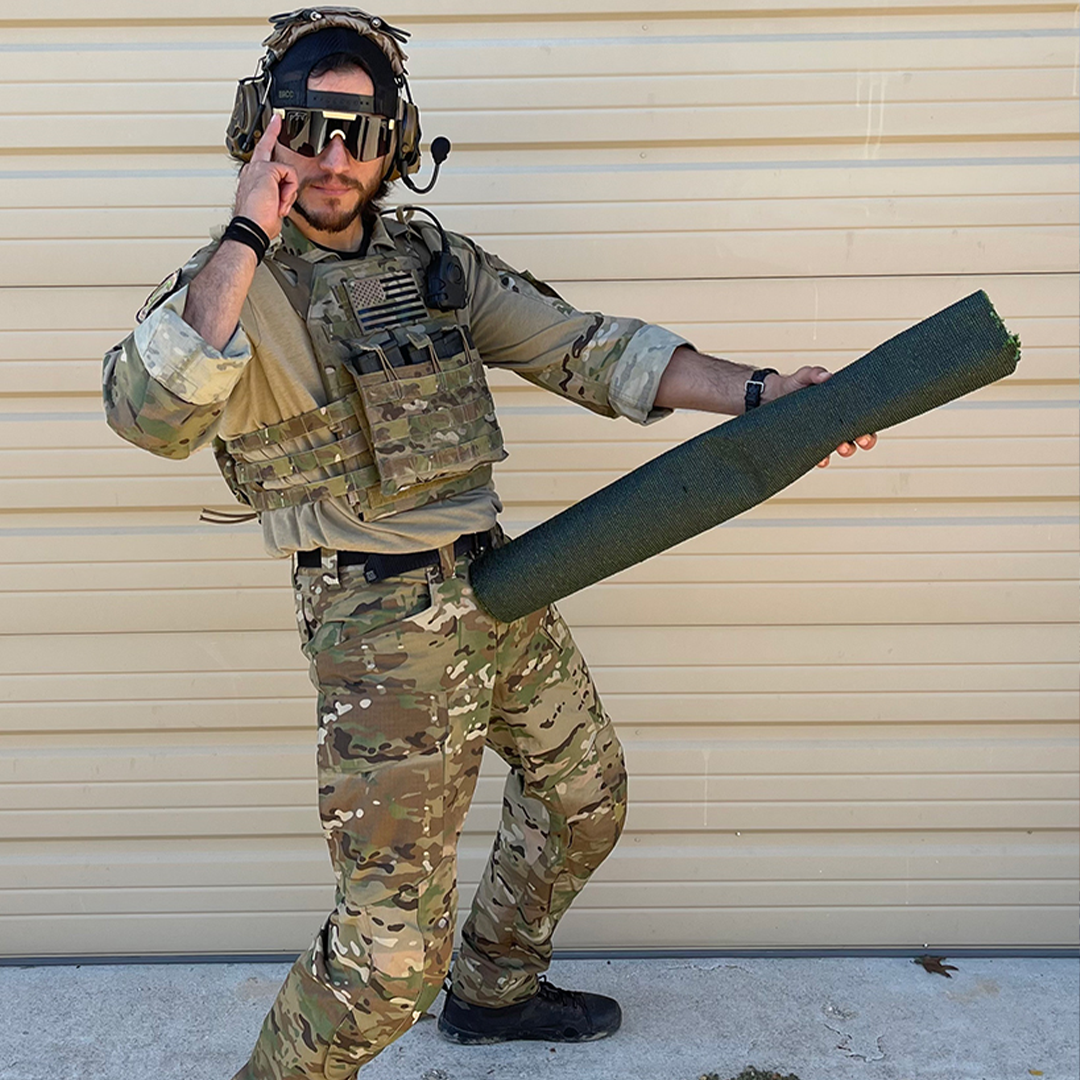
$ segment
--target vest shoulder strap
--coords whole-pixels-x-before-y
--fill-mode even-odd
[[[314,268],[312,263],[283,251],[279,251],[266,259],[265,264],[302,321],[306,321],[309,309]],[[295,282],[287,271],[295,275]]]
[[[430,256],[437,256],[442,250],[442,241],[438,229],[429,221],[414,217],[406,222],[400,221],[389,211],[381,215],[384,227],[394,243],[409,243],[410,239],[415,244],[417,239]]]

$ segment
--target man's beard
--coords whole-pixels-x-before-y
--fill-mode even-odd
[[[347,229],[384,193],[385,184],[377,184],[367,191],[362,184],[350,178],[334,177],[334,183],[348,187],[357,192],[359,197],[352,209],[334,208],[317,211],[305,205],[303,199],[305,191],[308,187],[328,178],[324,176],[312,178],[303,184],[293,205],[298,214],[317,230],[330,234],[341,233]]]

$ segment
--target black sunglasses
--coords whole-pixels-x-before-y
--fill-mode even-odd
[[[351,113],[313,109],[277,109],[273,111],[283,119],[277,142],[287,149],[307,157],[317,157],[335,136],[340,135],[349,154],[358,161],[371,161],[388,154],[392,146],[396,120],[381,115],[369,113]]]

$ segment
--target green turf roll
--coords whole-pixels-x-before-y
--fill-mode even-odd
[[[1013,373],[1020,356],[1019,338],[1009,333],[984,291],[978,291],[893,337],[833,375],[827,382],[802,389],[726,422],[670,450],[500,548],[487,553],[473,563],[469,577],[479,604],[497,619],[511,621],[659,553],[761,503],[813,468],[842,442],[896,425]]]

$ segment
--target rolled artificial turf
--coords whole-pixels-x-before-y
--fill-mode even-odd
[[[797,391],[726,422],[670,450],[471,564],[470,581],[480,606],[500,621],[512,621],[644,560],[758,505],[802,476],[844,442],[894,426],[1013,373],[1020,357],[1020,338],[1009,333],[984,291],[978,291],[907,329],[818,384]]]

